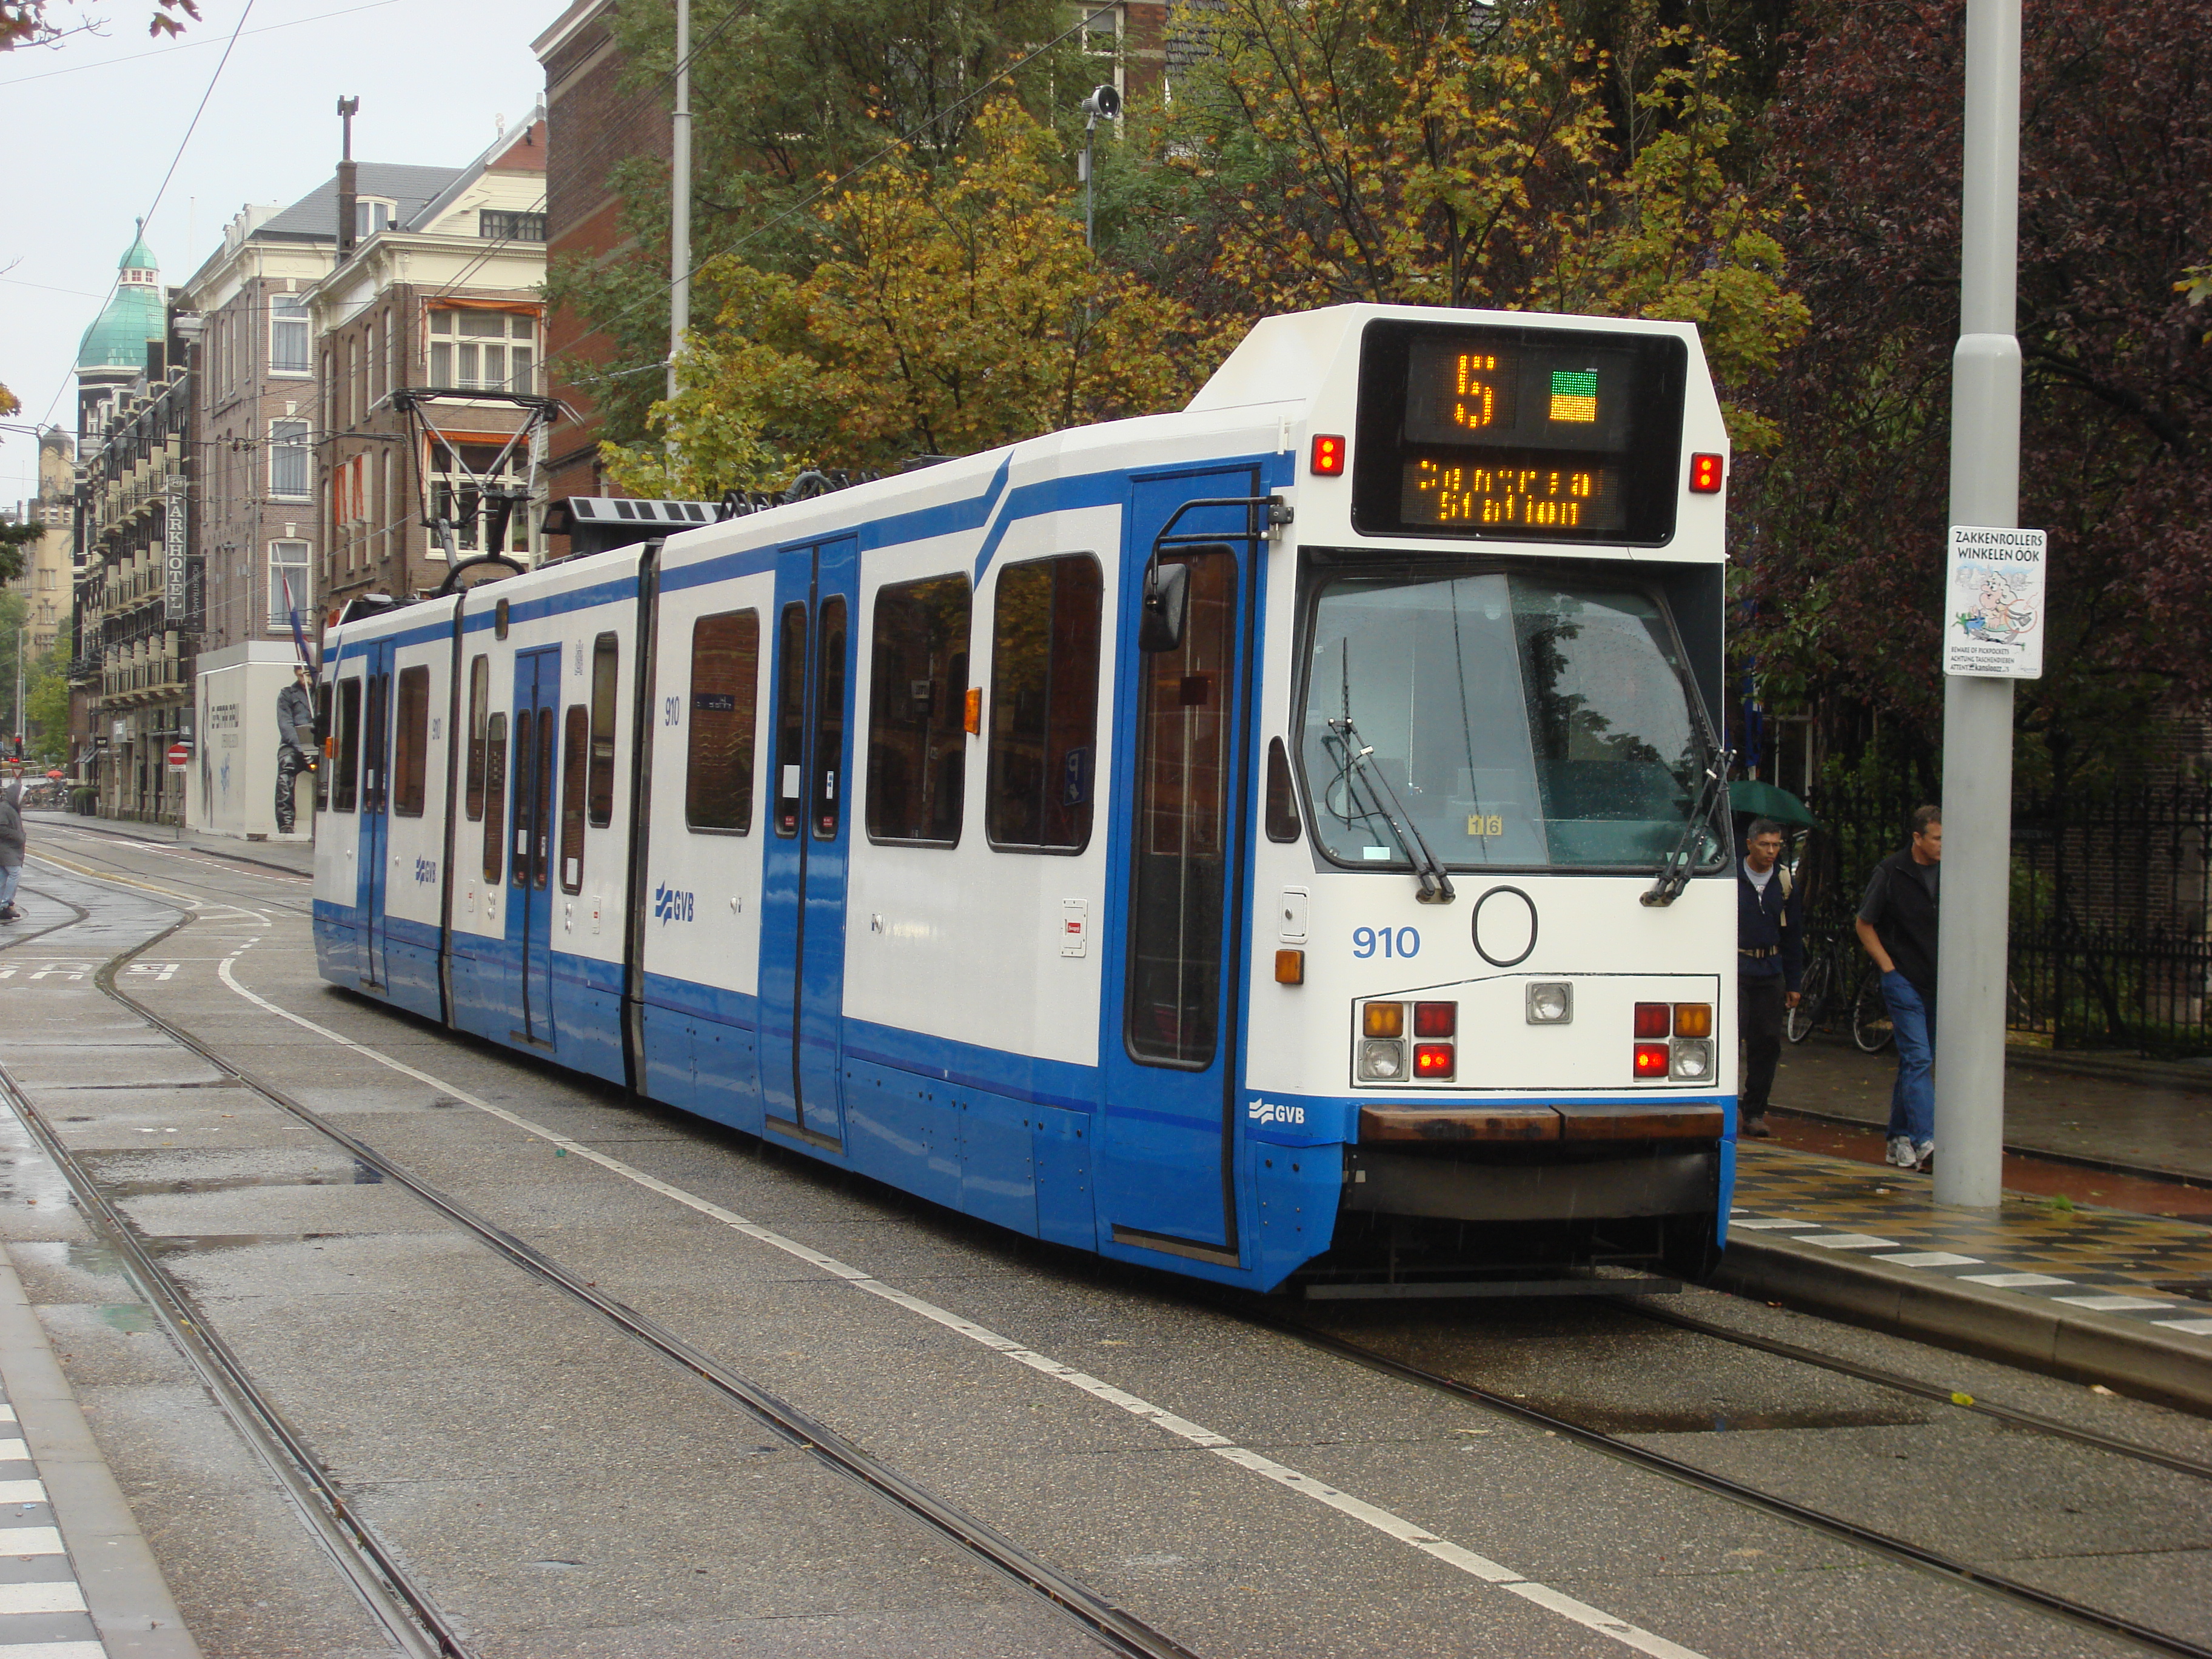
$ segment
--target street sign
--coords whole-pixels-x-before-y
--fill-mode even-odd
[[[180,772],[185,769],[190,760],[191,751],[188,744],[179,742],[171,745],[167,751],[167,761],[171,770]]]
[[[1950,527],[1946,572],[1943,671],[1947,675],[2008,679],[2033,679],[2041,678],[2046,607],[2047,532],[1954,525]]]

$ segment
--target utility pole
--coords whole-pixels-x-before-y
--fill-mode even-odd
[[[1946,674],[1943,757],[1944,850],[1938,959],[1936,1200],[1942,1204],[1992,1208],[2001,1200],[2014,690],[2011,679]],[[2017,528],[2021,359],[2015,333],[2021,0],[1968,0],[1966,15],[1960,337],[1954,351],[1949,523]]]
[[[674,100],[672,132],[671,286],[670,341],[665,393],[672,402],[678,393],[678,362],[690,319],[691,171],[690,56],[691,52],[690,0],[674,0],[676,20]],[[672,459],[677,448],[672,435],[667,446]]]

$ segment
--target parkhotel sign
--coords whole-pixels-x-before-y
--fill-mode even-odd
[[[2032,680],[2041,677],[2046,607],[2047,533],[2042,530],[1951,526],[1946,571],[1943,669],[1947,675]]]
[[[163,592],[166,618],[172,627],[182,624],[186,609],[186,495],[185,484],[180,480],[171,486],[166,502],[163,558]]]

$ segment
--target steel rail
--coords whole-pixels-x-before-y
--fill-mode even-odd
[[[474,1659],[458,1631],[351,1506],[293,1426],[263,1394],[238,1356],[199,1316],[193,1303],[11,1076],[0,1067],[0,1092],[70,1184],[73,1199],[123,1262],[127,1276],[229,1419],[285,1491],[331,1560],[395,1644],[413,1659]],[[112,957],[94,974],[95,983],[112,998],[129,1003],[112,985],[115,965],[170,937],[196,919],[188,914],[131,950]]]
[[[1622,1310],[1638,1316],[1972,1412],[2203,1480],[2212,1480],[2212,1464],[2020,1408],[2002,1405],[1967,1392],[1923,1381],[1881,1367],[1830,1355],[1777,1339],[1741,1332],[1669,1309],[1622,1303]]]
[[[15,951],[50,933],[72,926],[88,918],[89,913],[59,896],[22,884],[18,892],[31,892],[50,902],[59,904],[76,913],[71,917],[24,933],[10,933],[0,941],[0,951]]]
[[[1930,1572],[2055,1618],[2183,1659],[2212,1659],[2212,1649],[1949,1556],[1887,1533],[1795,1502],[1453,1376],[1449,1376],[1276,1315],[1247,1309],[1241,1316],[1322,1350],[1395,1378],[1478,1404],[1626,1462]]]
[[[1133,1659],[1199,1659],[1194,1652],[860,1448],[813,1416],[755,1384],[653,1319],[600,1292],[594,1285],[299,1103],[278,1087],[249,1073],[114,984],[114,969],[196,919],[189,915],[158,936],[114,957],[95,977],[104,993],[246,1086],[383,1175],[534,1276],[568,1294],[632,1338],[690,1372],[803,1450],[904,1511],[1050,1605],[1109,1650]]]

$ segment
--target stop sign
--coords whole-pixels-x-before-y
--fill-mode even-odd
[[[173,744],[167,751],[167,760],[172,769],[181,770],[186,767],[190,757],[190,749],[185,744],[180,742]]]

